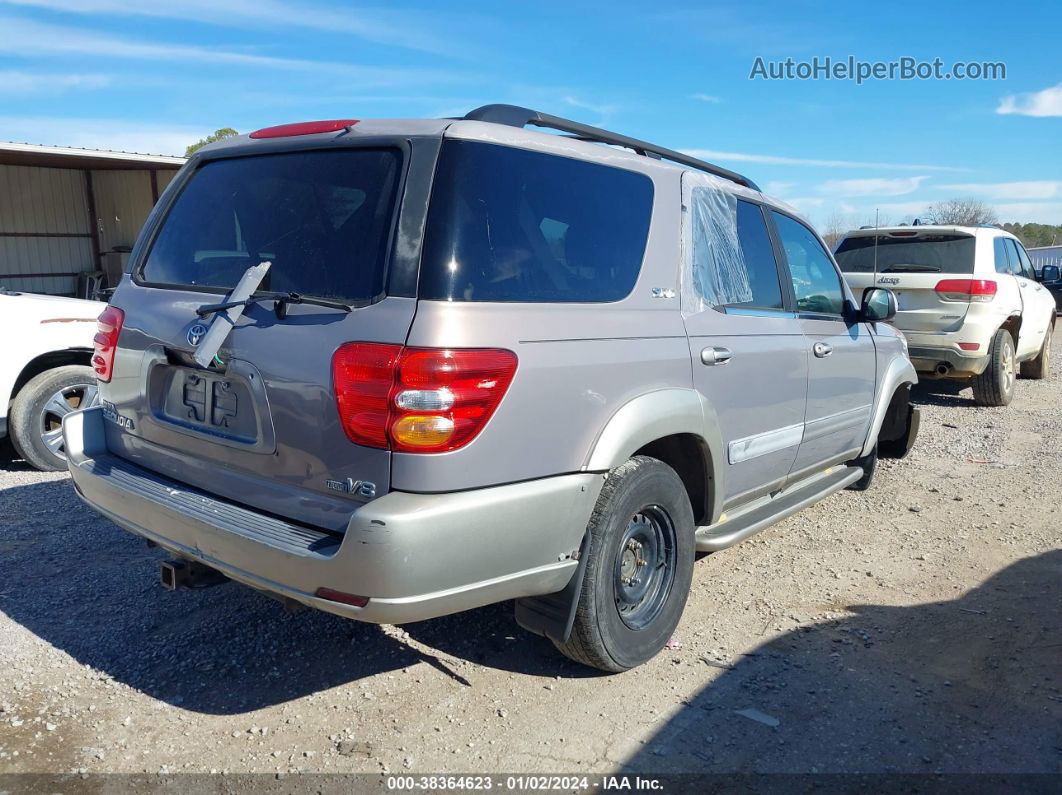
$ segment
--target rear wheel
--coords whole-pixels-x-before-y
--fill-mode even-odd
[[[996,332],[989,350],[989,363],[984,372],[973,379],[973,393],[975,402],[981,406],[1006,406],[1011,402],[1015,388],[1016,370],[1014,339],[1008,331],[1001,329]]]
[[[646,662],[664,648],[678,624],[689,593],[694,559],[694,521],[690,502],[682,482],[673,469],[657,459],[637,455],[609,474],[589,523],[586,568],[571,636],[565,643],[555,643],[560,651],[575,661],[610,672],[624,671]]]
[[[1053,326],[1049,325],[1047,328],[1041,350],[1036,358],[1021,365],[1021,373],[1022,377],[1038,380],[1048,378],[1050,373],[1050,364],[1053,330]]]
[[[20,389],[12,405],[9,417],[11,438],[18,454],[36,469],[54,471],[66,469],[66,458],[62,434],[62,419],[72,411],[93,405],[97,400],[97,384],[94,371],[88,366],[70,365],[49,370],[36,376]]]

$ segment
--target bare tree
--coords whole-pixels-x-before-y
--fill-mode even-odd
[[[838,210],[834,210],[826,220],[822,228],[822,237],[832,251],[840,238],[853,227],[850,219]]]
[[[998,223],[998,216],[993,208],[981,200],[954,198],[929,205],[922,215],[920,220],[925,223],[949,225],[974,226],[981,224],[990,224],[994,225]]]

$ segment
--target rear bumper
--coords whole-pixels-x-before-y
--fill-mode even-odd
[[[230,503],[152,473],[109,453],[105,444],[102,410],[95,408],[69,414],[64,423],[66,449],[73,482],[81,499],[123,528],[153,541],[176,556],[205,563],[240,583],[343,616],[376,623],[402,623],[430,618],[509,599],[553,593],[564,588],[578,564],[571,557],[578,547],[604,479],[598,474],[575,474],[471,491],[432,495],[393,492],[353,509],[345,535],[329,534]],[[321,586],[370,598],[362,608],[314,596]]]
[[[997,329],[1002,321],[997,314],[988,314],[970,309],[958,330],[945,332],[903,331],[909,345],[909,355],[915,369],[922,375],[930,377],[967,377],[981,374],[988,366],[990,345]],[[967,344],[978,344],[977,349],[970,351],[959,347],[959,342]],[[940,364],[947,364],[948,374],[937,373]]]
[[[937,377],[968,376],[979,375],[988,367],[989,357],[985,354],[961,351],[956,347],[931,347],[910,345],[909,354],[912,364],[922,377]],[[948,373],[938,373],[938,367],[943,364],[947,365]]]

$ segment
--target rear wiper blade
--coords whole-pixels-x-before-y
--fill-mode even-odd
[[[290,304],[306,304],[339,310],[348,313],[354,308],[348,304],[334,300],[304,296],[298,293],[260,293],[238,301],[230,301],[200,306],[196,311],[200,317],[238,307],[245,307],[252,304],[270,301],[274,301],[274,309],[278,318],[283,320],[287,315],[287,309]]]
[[[940,272],[940,268],[936,266],[916,264],[896,264],[891,266],[879,269],[879,272],[885,273],[894,272]]]

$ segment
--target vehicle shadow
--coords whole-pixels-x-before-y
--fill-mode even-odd
[[[854,615],[789,631],[729,664],[703,657],[706,670],[717,669],[717,677],[653,734],[621,768],[627,774],[710,773],[1001,773],[1062,772],[1062,549],[1015,562],[956,600],[906,607],[863,605],[846,608]]]
[[[34,471],[32,467],[22,459],[14,448],[9,437],[0,439],[0,471],[17,472],[27,472]]]
[[[911,401],[917,405],[931,405],[950,408],[955,407],[976,407],[970,385],[960,382],[945,380],[922,380],[911,389]]]
[[[0,490],[4,510],[0,516],[0,611],[80,663],[161,700],[189,710],[214,714],[235,714],[269,706],[423,662],[452,678],[455,687],[470,685],[461,670],[467,662],[534,675],[595,675],[560,656],[547,641],[524,632],[513,621],[511,602],[403,627],[405,634],[311,610],[292,612],[268,596],[232,583],[202,590],[169,592],[159,586],[158,563],[167,556],[102,518],[78,500],[68,478]]]

